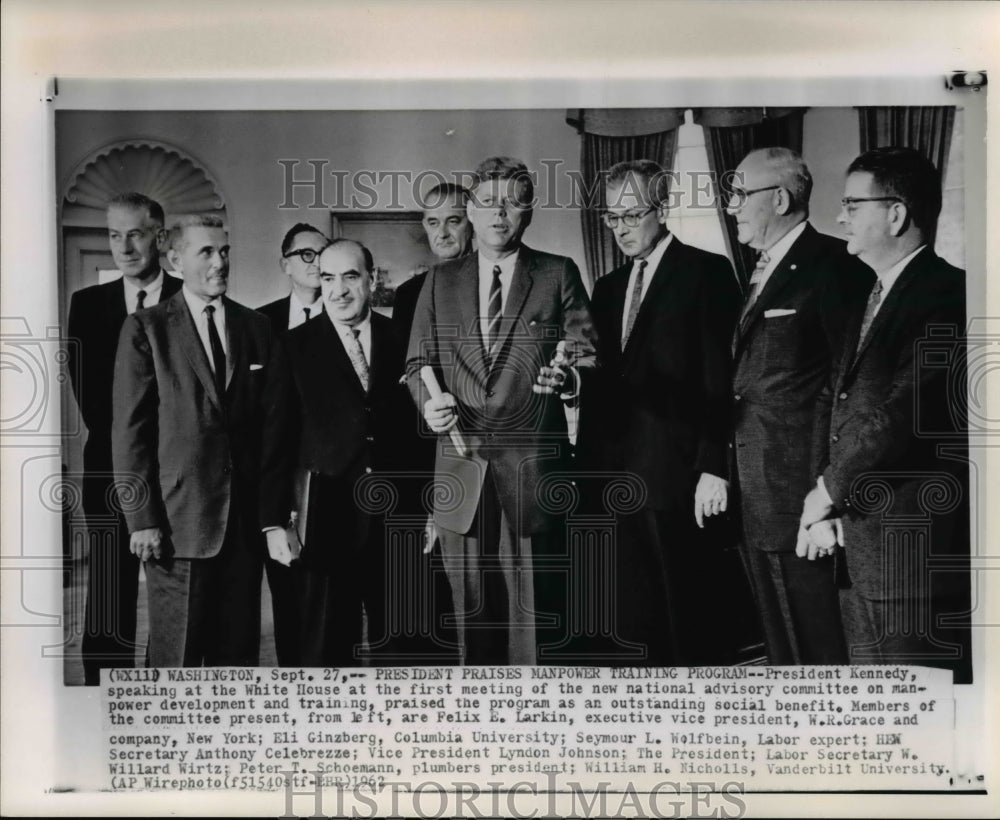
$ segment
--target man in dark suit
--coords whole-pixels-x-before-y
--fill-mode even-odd
[[[149,595],[150,636],[149,659],[151,666],[256,665],[259,659],[261,562],[266,545],[271,557],[288,564],[291,558],[284,527],[289,506],[282,493],[288,468],[284,440],[287,398],[287,367],[268,319],[224,297],[229,271],[229,242],[220,218],[213,216],[185,217],[170,230],[169,261],[185,280],[181,292],[154,308],[130,315],[122,327],[115,365],[112,449],[116,480],[131,491],[125,509],[132,551],[145,565]]]
[[[283,273],[288,276],[291,286],[289,295],[264,305],[256,309],[271,319],[275,329],[282,333],[318,316],[322,311],[318,259],[319,254],[329,241],[321,231],[307,223],[298,223],[286,232],[281,245],[281,257],[279,264]]]
[[[288,331],[320,316],[323,310],[320,294],[319,255],[330,241],[320,230],[307,223],[298,223],[287,231],[282,241],[280,265],[282,272],[290,279],[291,289],[290,294],[256,309],[270,319],[278,337],[284,339]],[[302,665],[297,653],[301,628],[299,618],[298,587],[293,578],[299,567],[295,564],[287,566],[265,555],[264,566],[272,603],[275,648],[278,664],[285,667]]]
[[[84,453],[84,510],[92,529],[113,520],[117,536],[110,542],[94,538],[89,549],[87,597],[82,646],[85,683],[92,686],[100,683],[100,669],[134,665],[139,565],[129,549],[128,531],[119,504],[112,502],[113,486],[111,446],[112,388],[114,362],[121,326],[128,314],[172,297],[181,287],[180,280],[165,273],[159,263],[165,240],[164,215],[161,205],[140,193],[125,193],[114,198],[108,205],[107,216],[110,250],[122,277],[109,283],[90,286],[73,294],[69,310],[68,333],[75,344],[70,347],[70,376],[73,390],[88,432]]]
[[[583,395],[580,446],[589,461],[614,474],[629,474],[640,482],[631,511],[618,513],[615,570],[617,646],[603,662],[647,665],[680,665],[719,660],[709,609],[699,600],[713,584],[708,544],[700,530],[706,518],[725,512],[728,498],[727,465],[731,363],[730,343],[738,309],[739,290],[731,265],[724,257],[687,246],[667,230],[668,176],[659,165],[646,159],[617,164],[608,171],[606,223],[629,262],[596,281],[591,304],[598,336],[599,390]]]
[[[424,199],[424,209],[422,225],[432,252],[440,260],[455,259],[466,255],[472,251],[473,229],[467,215],[468,189],[453,183],[441,183],[430,189]],[[392,318],[404,335],[408,339],[419,294],[427,275],[425,267],[395,289]]]
[[[930,161],[912,148],[878,148],[861,155],[849,165],[839,221],[846,229],[847,249],[877,274],[866,305],[854,312],[845,335],[844,351],[831,386],[822,396],[815,448],[821,476],[803,504],[798,552],[809,559],[843,545],[841,604],[850,663],[909,663],[953,669],[957,683],[971,680],[970,631],[966,622],[969,605],[969,528],[965,326],[965,274],[934,254],[933,243],[942,200],[940,176]]]
[[[847,663],[832,557],[803,562],[795,555],[801,502],[813,484],[816,466],[810,464],[817,397],[841,351],[846,313],[865,299],[872,282],[871,271],[847,254],[844,242],[817,232],[808,222],[812,178],[800,155],[787,148],[766,148],[751,152],[738,166],[728,208],[737,221],[739,241],[760,252],[734,338],[734,472],[742,518],[741,550],[762,624],[769,663],[777,665]]]
[[[416,307],[407,364],[410,389],[431,430],[444,435],[456,429],[465,440],[461,448],[442,435],[436,461],[435,521],[453,594],[465,664],[543,662],[545,646],[536,647],[536,613],[550,613],[560,605],[558,593],[539,601],[534,563],[552,556],[562,538],[563,521],[551,498],[552,480],[564,466],[568,442],[563,402],[576,400],[581,375],[593,365],[593,332],[586,295],[578,269],[570,259],[529,249],[520,241],[532,218],[533,182],[524,164],[507,157],[491,157],[479,165],[467,211],[476,233],[478,254],[438,264],[429,274]],[[431,368],[444,395],[432,397],[420,375],[424,366]],[[566,367],[552,367],[559,341],[567,341]]]
[[[362,608],[367,616],[371,658],[381,664],[407,665],[426,661],[433,624],[432,602],[411,594],[428,574],[428,557],[423,554],[422,534],[426,517],[421,497],[426,478],[416,472],[413,465],[419,417],[401,379],[407,344],[392,321],[370,310],[374,278],[373,258],[367,248],[353,240],[337,239],[321,253],[320,270],[326,318],[298,328],[286,337],[297,402],[298,465],[309,477],[298,515],[305,516],[302,569],[297,579],[301,626],[301,663],[311,666],[360,665],[362,642]],[[438,659],[454,660],[454,653],[438,646]]]

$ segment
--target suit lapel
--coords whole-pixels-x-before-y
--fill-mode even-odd
[[[508,338],[517,325],[522,313],[523,306],[532,288],[535,263],[534,252],[529,248],[522,246],[519,253],[511,281],[510,291],[507,297],[498,329],[497,350],[497,356],[493,363],[495,367],[500,358]]]
[[[659,264],[653,273],[652,278],[640,305],[636,320],[623,353],[623,359],[642,347],[642,338],[650,321],[652,306],[659,299],[669,284],[671,271],[682,264],[685,253],[685,247],[676,236],[673,236],[661,259]],[[619,328],[618,343],[624,330],[622,326],[624,308],[634,259],[627,269],[621,303],[623,308],[617,312],[616,322]]]
[[[320,350],[328,351],[330,356],[327,366],[331,365],[341,370],[346,380],[359,395],[364,395],[364,390],[337,329],[329,318],[324,317],[321,321],[322,328],[319,332],[322,343],[318,346]],[[375,352],[374,347],[375,343],[374,322],[372,322],[372,356],[374,360]],[[371,362],[368,367],[371,373]],[[368,382],[371,386],[371,375]]]
[[[228,352],[226,358],[226,385],[228,391],[236,374],[244,373],[248,370],[249,364],[246,360],[246,330],[244,318],[233,306],[233,302],[223,297],[226,314],[226,329]]]
[[[197,377],[202,383],[209,397],[219,410],[223,409],[221,399],[218,395],[216,384],[212,374],[207,355],[196,327],[195,322],[181,292],[170,299],[168,306],[169,320],[172,334],[177,340]]]
[[[735,331],[736,337],[735,354],[738,358],[744,342],[749,336],[753,328],[761,318],[766,310],[774,306],[784,289],[795,281],[800,265],[807,264],[814,252],[813,240],[816,232],[807,222],[804,231],[795,241],[770,276],[751,309],[745,322],[738,322]]]

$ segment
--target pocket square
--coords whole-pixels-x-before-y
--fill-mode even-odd
[[[263,365],[261,364],[255,363],[251,363],[249,366],[250,371],[255,371],[263,369]]]
[[[774,318],[797,314],[796,309],[769,309],[764,312],[764,318]]]

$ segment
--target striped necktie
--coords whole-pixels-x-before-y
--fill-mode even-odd
[[[359,339],[360,331],[358,328],[351,328],[348,336],[344,337],[347,343],[347,351],[353,367],[362,385],[364,392],[368,392],[370,381],[370,373],[369,366]]]
[[[485,342],[487,359],[491,368],[494,363],[496,354],[497,339],[502,310],[502,295],[501,270],[500,266],[493,266],[493,273],[487,308],[487,317],[488,321]]]
[[[869,332],[880,304],[883,287],[882,280],[877,278],[868,299],[863,317],[858,339],[855,357],[860,351]]]
[[[633,287],[632,291],[630,304],[625,329],[622,335],[621,347],[623,352],[633,330],[637,315],[641,306],[644,277],[644,272],[648,263],[644,258],[640,263]]]

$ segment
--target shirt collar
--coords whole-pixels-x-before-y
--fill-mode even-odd
[[[768,270],[773,270],[780,262],[790,249],[793,244],[802,234],[805,230],[808,221],[803,220],[786,233],[769,248],[765,251],[769,259],[768,266]]]
[[[356,329],[360,335],[367,332],[371,325],[372,309],[369,304],[368,312],[365,318],[358,324],[353,326],[335,321],[331,315],[325,311],[323,311],[328,318],[337,333],[345,338],[352,330]]]
[[[884,300],[886,295],[898,279],[904,270],[914,257],[924,249],[927,245],[922,245],[884,272],[877,273],[877,277],[880,281],[882,285],[882,299]]]
[[[192,314],[196,316],[202,315],[206,306],[211,305],[216,308],[216,312],[220,313],[224,312],[224,302],[221,296],[217,296],[210,300],[206,300],[196,295],[184,284],[182,287],[182,294]]]
[[[501,270],[501,275],[512,274],[516,266],[520,252],[520,248],[514,253],[509,255],[498,261],[489,259],[484,256],[481,251],[478,254],[478,266],[480,275],[487,275],[492,276],[492,271],[495,266],[499,266]]]
[[[637,270],[642,261],[648,262],[646,277],[651,277],[658,267],[666,250],[673,238],[672,232],[668,232],[657,244],[649,254],[643,259],[637,258],[633,259],[633,270]]]
[[[145,291],[148,296],[158,292],[162,287],[165,274],[162,267],[155,278],[148,284],[143,286],[139,286],[123,275],[122,278],[126,292],[130,292],[133,296],[141,290]]]
[[[321,296],[308,305],[302,303],[293,289],[290,294],[290,306],[293,313],[300,313],[303,309],[308,308],[311,312],[311,317],[316,315],[316,311],[321,310]]]

